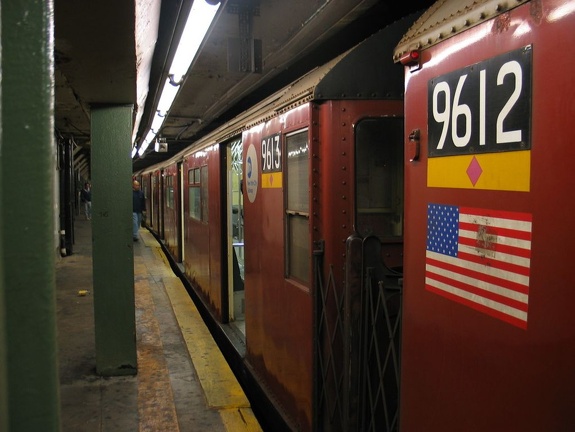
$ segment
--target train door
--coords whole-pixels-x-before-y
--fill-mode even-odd
[[[399,270],[402,265],[403,206],[403,118],[393,117],[369,118],[358,122],[355,133],[355,171],[356,201],[355,230],[364,238],[373,235],[379,238],[385,251],[382,256],[383,264],[391,269]]]
[[[241,138],[230,142],[226,147],[227,175],[227,252],[229,317],[231,322],[245,335],[245,308],[244,285],[244,237],[243,206],[242,173],[242,142]]]
[[[164,215],[165,195],[165,191],[164,187],[165,181],[165,173],[163,169],[161,169],[159,177],[159,191],[158,212],[159,210],[158,219],[158,224],[157,231],[160,238],[164,240]]]
[[[183,184],[184,185],[182,162],[177,162],[177,196],[174,198],[178,200],[178,204],[176,207],[176,231],[177,252],[180,263],[184,261],[184,233],[183,229],[184,211]]]
[[[357,366],[358,401],[357,416],[357,430],[393,431],[398,428],[401,311],[402,299],[401,287],[403,259],[403,215],[404,211],[403,148],[403,118],[393,117],[369,118],[359,121],[355,130],[355,228],[361,240],[362,297],[360,335],[360,354],[351,361]]]
[[[150,219],[149,223],[153,230],[157,232],[157,216],[156,212],[157,196],[157,179],[156,175],[153,171],[150,175],[151,181],[151,186],[150,201],[148,204],[148,211],[150,215]]]

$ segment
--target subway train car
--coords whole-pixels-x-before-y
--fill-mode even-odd
[[[403,305],[400,422],[402,431],[575,431],[575,315],[572,307],[575,302],[575,231],[573,225],[575,177],[571,161],[575,156],[575,148],[563,132],[575,118],[575,81],[571,66],[574,62],[567,49],[575,43],[575,2],[562,0],[466,1],[449,0],[438,2],[420,17],[396,48],[393,59],[405,65],[405,134],[406,138],[404,301]]]
[[[265,393],[289,430],[393,430],[397,428],[399,376],[399,339],[403,253],[403,90],[403,68],[392,61],[393,48],[418,16],[411,16],[396,22],[330,62],[314,70],[201,139],[171,159],[135,174],[141,178],[148,201],[147,223],[179,265],[183,276],[208,313],[240,351],[245,372],[250,374]]]

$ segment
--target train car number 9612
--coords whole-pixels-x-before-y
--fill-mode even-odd
[[[428,83],[428,129],[429,133],[428,150],[429,157],[507,151],[525,150],[531,148],[531,90],[532,46],[528,45],[520,49],[506,53],[432,79]]]

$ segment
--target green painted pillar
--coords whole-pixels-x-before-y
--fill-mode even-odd
[[[6,316],[6,312],[4,300],[4,290],[5,290],[3,274],[4,274],[4,252],[3,248],[2,235],[0,235],[0,431],[7,431],[9,420],[8,415],[7,382],[7,372],[6,368],[7,360],[7,349],[5,333],[5,321],[1,318]],[[2,104],[0,103],[0,161],[2,160],[2,124],[1,111]],[[0,207],[3,203],[2,182],[2,163],[0,163]],[[1,43],[0,46],[0,76],[1,78],[2,62]],[[2,222],[2,213],[0,210],[0,229],[4,226]],[[1,6],[0,9],[0,35],[2,30],[1,19]],[[1,99],[1,84],[0,86],[0,102]]]
[[[113,106],[91,107],[91,139],[92,201],[93,277],[96,353],[96,368],[98,374],[107,376],[136,374],[137,367],[134,284],[134,268],[132,230],[132,162],[131,157],[132,105],[128,106]]]
[[[56,431],[60,430],[58,369],[57,358],[55,288],[55,261],[58,248],[53,210],[55,153],[53,112],[54,108],[53,21],[53,2],[49,0],[1,1],[1,32],[2,54],[1,89],[0,204],[1,289],[3,294],[1,321],[4,329],[3,354],[7,361],[2,368],[7,378],[0,383],[8,410],[7,431]]]

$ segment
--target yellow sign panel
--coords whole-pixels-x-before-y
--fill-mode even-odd
[[[274,172],[270,173],[262,173],[261,180],[262,184],[262,188],[281,188],[283,183],[282,172]]]
[[[531,150],[488,153],[428,158],[427,187],[461,188],[470,189],[493,190],[530,192],[530,162]]]

